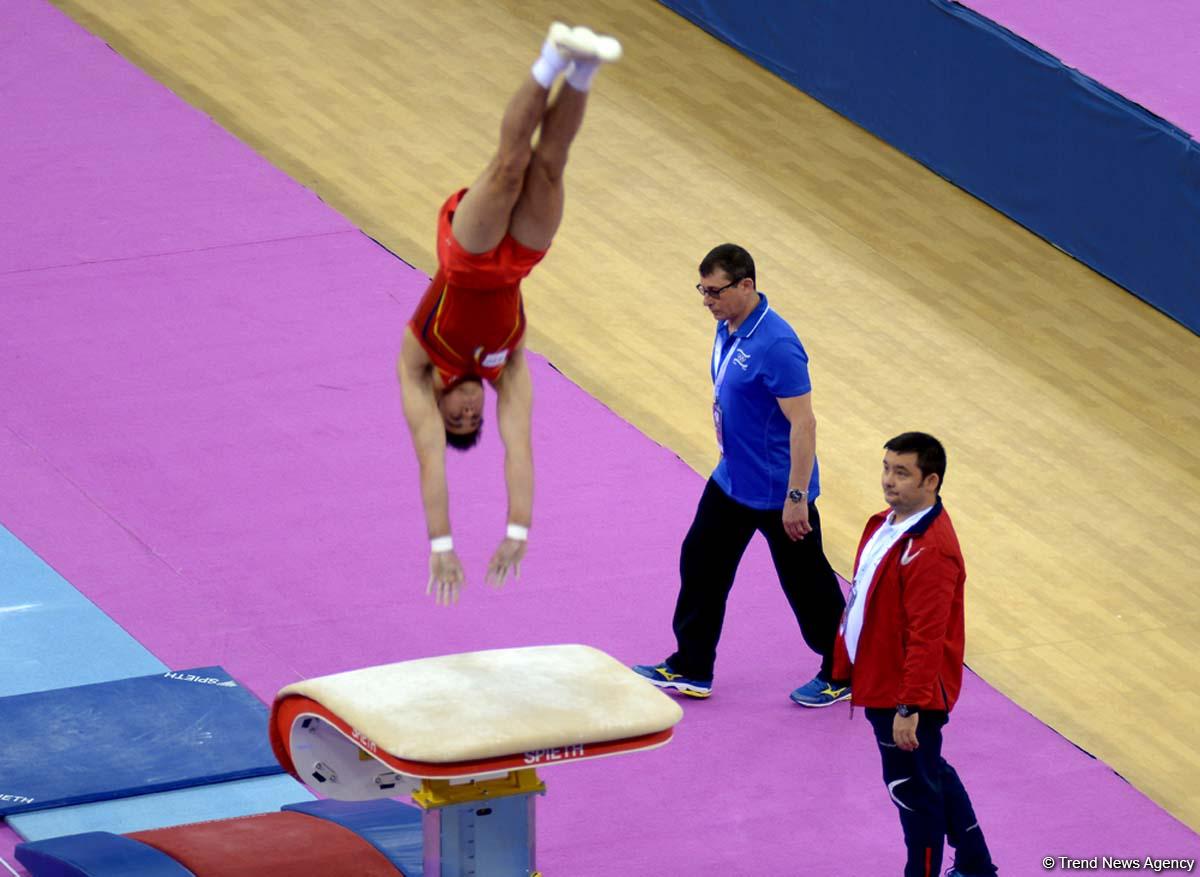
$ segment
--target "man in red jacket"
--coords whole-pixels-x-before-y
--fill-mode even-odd
[[[939,496],[946,465],[945,451],[936,438],[911,431],[886,442],[881,481],[888,510],[869,519],[860,542],[852,587],[835,646],[834,678],[852,680],[852,703],[864,707],[880,748],[885,786],[899,813],[908,854],[903,877],[935,877],[940,874],[945,839],[955,848],[955,864],[946,877],[983,877],[997,873],[966,791],[954,769],[941,757],[942,731],[961,688],[965,636],[964,615],[965,565],[954,528]]]

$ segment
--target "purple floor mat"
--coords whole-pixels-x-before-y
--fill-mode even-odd
[[[23,876],[28,873],[17,862],[13,850],[20,841],[20,837],[13,832],[6,824],[0,823],[0,875],[18,874]]]
[[[265,162],[210,119],[115,54],[111,49],[42,0],[4,0],[0,8],[0,129],[3,133],[0,189],[0,273],[225,246],[237,243],[347,231],[352,226],[315,196]]]
[[[1156,0],[1152,4],[1133,0],[1014,0],[969,0],[964,5],[978,11],[1109,88],[1188,132],[1194,138],[1200,136],[1200,67],[1200,4],[1192,0]]]
[[[493,426],[476,452],[452,458],[453,517],[472,585],[454,610],[438,609],[423,594],[426,557],[416,480],[391,370],[399,331],[424,279],[357,233],[29,273],[0,278],[0,294],[26,332],[6,340],[0,403],[6,432],[0,447],[0,520],[166,663],[176,666],[218,661],[264,698],[295,678],[425,655],[533,643],[586,641],[631,662],[666,654],[678,548],[703,480],[536,358],[538,499],[534,537],[522,580],[498,593],[481,586],[483,566],[503,527],[501,449]],[[831,873],[862,874],[895,857],[900,829],[881,786],[867,724],[842,707],[812,714],[791,706],[785,693],[813,672],[761,544],[749,552],[733,596],[714,698],[689,705],[677,742],[659,752],[545,772],[552,789],[542,817],[542,862],[550,873],[600,874],[612,866],[615,848],[630,873],[665,873],[687,861],[687,874],[789,873],[796,860],[845,824],[857,826],[854,848],[841,850]],[[947,753],[963,773],[1002,864],[1037,863],[1047,850],[1184,853],[1197,837],[1111,772],[973,677],[948,732]],[[658,823],[667,818],[688,830],[664,837]]]

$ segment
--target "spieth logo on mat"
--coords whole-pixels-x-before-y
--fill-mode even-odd
[[[571,746],[558,748],[536,750],[524,753],[524,763],[528,765],[584,757],[586,748],[581,744],[576,744]]]
[[[30,797],[18,795],[0,793],[0,802],[8,802],[22,804],[29,804],[34,803],[35,799]]]
[[[188,682],[213,685],[220,687],[237,687],[237,683],[232,680],[222,680],[218,677],[199,677],[192,674],[172,672],[166,672],[163,677]]]

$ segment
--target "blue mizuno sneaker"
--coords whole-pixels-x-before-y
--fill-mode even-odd
[[[840,701],[849,699],[851,695],[851,689],[849,685],[836,685],[823,679],[819,675],[790,693],[790,699],[798,705],[809,708],[818,708],[830,706]]]
[[[712,679],[703,680],[688,678],[672,671],[668,663],[664,661],[657,665],[636,665],[632,667],[633,671],[659,688],[675,690],[690,697],[699,698],[706,698],[710,696],[712,691]]]

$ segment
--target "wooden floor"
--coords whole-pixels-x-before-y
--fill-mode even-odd
[[[471,180],[491,153],[502,105],[529,68],[550,19],[580,20],[623,37],[627,58],[601,74],[568,173],[568,214],[550,255],[526,285],[532,345],[582,387],[703,473],[714,464],[707,369],[713,326],[693,289],[698,259],[716,242],[739,241],[757,256],[760,286],[798,330],[812,356],[824,492],[821,504],[830,559],[845,574],[866,515],[882,506],[877,478],[883,440],[907,428],[933,432],[947,444],[951,461],[944,495],[960,532],[969,568],[969,662],[988,682],[1114,768],[1194,829],[1200,824],[1200,379],[1200,339],[650,0],[441,0],[436,5],[410,0],[174,0],[56,0],[56,4],[420,269],[432,270],[434,212],[447,193]],[[545,411],[537,428],[554,428]]]

